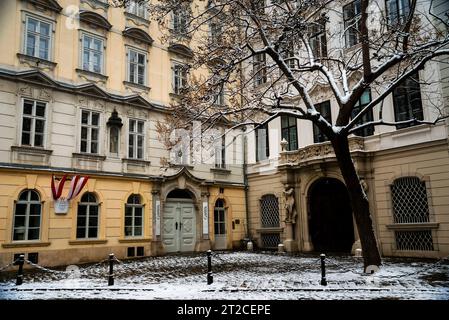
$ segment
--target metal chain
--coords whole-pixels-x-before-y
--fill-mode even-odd
[[[67,275],[67,272],[65,271],[61,271],[49,269],[34,263],[26,259],[24,261],[29,264],[40,270],[56,274],[63,274]]]
[[[13,265],[18,261],[20,260],[18,259],[16,259],[16,260],[1,268],[0,267],[0,272],[2,272],[2,271],[7,269],[8,268],[12,265]]]

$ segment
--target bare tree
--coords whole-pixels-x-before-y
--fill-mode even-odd
[[[348,5],[338,0],[215,0],[201,1],[179,0],[159,0],[148,5],[149,11],[164,34],[162,41],[187,44],[194,54],[187,67],[190,71],[188,85],[183,88],[178,103],[173,105],[170,126],[187,128],[192,121],[202,121],[208,129],[225,116],[236,125],[262,125],[279,116],[286,115],[313,122],[331,143],[350,196],[351,203],[362,246],[365,268],[370,265],[380,266],[381,260],[373,228],[368,200],[356,171],[349,149],[348,136],[365,128],[379,125],[396,126],[427,123],[434,124],[445,118],[444,109],[437,110],[432,119],[424,119],[423,115],[412,113],[394,121],[383,120],[383,100],[394,91],[413,81],[423,81],[415,75],[430,62],[449,54],[448,18],[434,16],[431,10],[433,0],[419,0],[401,1],[405,6],[383,6],[391,1],[356,0]],[[330,91],[338,105],[338,116],[332,124],[316,108],[311,90],[318,85]],[[354,109],[364,93],[369,88],[376,90],[377,96],[362,108]],[[366,116],[374,110],[380,110],[377,121]],[[226,106],[216,102],[224,92],[228,102]],[[337,17],[342,24],[328,24],[329,17]]]

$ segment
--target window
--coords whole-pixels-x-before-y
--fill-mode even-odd
[[[146,81],[145,82],[146,74],[146,54],[141,53],[131,49],[129,49],[128,54],[128,81],[136,84],[145,85]]]
[[[404,223],[408,224],[421,223],[425,223],[429,222],[429,208],[427,196],[426,184],[417,177],[402,177],[395,180],[391,186],[392,203],[393,211],[393,222],[399,224]],[[431,230],[424,230],[422,228],[418,230],[395,231],[396,249],[401,250],[428,251],[434,250],[432,235]]]
[[[129,197],[125,206],[125,236],[135,237],[136,236],[143,236],[143,206],[141,202],[141,196],[134,194]]]
[[[99,120],[100,114],[96,112],[86,110],[82,110],[81,119],[81,137],[80,152],[97,154],[99,151]]]
[[[99,205],[97,201],[96,196],[92,193],[86,192],[82,197],[78,205],[77,225],[77,229],[76,234],[77,239],[90,238],[98,238],[99,218]]]
[[[330,123],[332,123],[331,112],[331,108],[330,101],[326,101],[315,105],[315,109],[319,112],[324,119]],[[328,139],[324,133],[323,134],[317,125],[313,124],[313,129],[314,143],[318,143],[328,141]]]
[[[39,240],[40,236],[41,213],[42,207],[39,195],[35,190],[25,190],[20,193],[18,201],[15,204],[13,235],[13,241],[28,240]]]
[[[173,32],[178,35],[186,34],[188,30],[188,15],[185,9],[178,9],[180,10],[173,11],[173,21],[172,19],[173,25]]]
[[[261,228],[268,228],[279,227],[280,225],[279,208],[279,204],[278,199],[274,194],[263,195],[260,201],[261,223]]]
[[[104,49],[103,40],[92,36],[91,35],[83,34],[82,39],[83,44],[82,47],[83,52],[82,55],[82,62],[83,70],[99,73],[103,73],[103,59]]]
[[[327,42],[325,28],[325,19],[320,20],[315,22],[311,27],[310,34],[311,32],[310,39],[310,44],[313,54],[316,59],[327,57]]]
[[[360,41],[359,37],[359,33],[361,25],[360,21],[361,13],[361,4],[360,0],[356,0],[347,5],[343,7],[343,12],[345,36],[346,47],[348,48],[356,45]]]
[[[420,180],[418,177],[401,177],[403,178],[396,179],[391,187],[391,191],[393,206],[394,223],[420,223],[429,222],[429,212],[426,188],[425,182]]]
[[[287,65],[290,69],[296,69],[298,66],[298,61],[295,57],[295,52],[294,45],[293,41],[289,41],[285,48],[281,52],[281,54],[285,61]]]
[[[115,126],[111,126],[110,129],[109,147],[109,151],[111,155],[116,156],[118,156],[119,152],[119,147],[120,131],[119,127]]]
[[[46,103],[24,99],[23,102],[23,115],[22,124],[21,141],[21,145],[40,147],[44,146],[45,117],[46,111]]]
[[[393,97],[395,117],[395,121],[403,121],[413,119],[419,120],[423,120],[423,113],[419,81],[419,77],[417,73],[416,74],[406,79],[397,87],[393,91]],[[417,124],[412,122],[405,124],[399,124],[395,126],[398,129],[415,125]]]
[[[255,130],[256,140],[256,161],[266,160],[269,156],[269,143],[268,126],[269,125],[265,124],[261,126],[260,126]]]
[[[253,66],[254,82],[255,86],[257,86],[267,82],[266,57],[264,53],[261,54],[258,54],[253,57]]]
[[[135,120],[130,118],[129,123],[129,134],[128,157],[135,159],[143,159],[144,155],[144,121]]]
[[[180,64],[174,64],[173,67],[173,90],[175,94],[182,94],[183,90],[188,87],[187,86],[187,66]]]
[[[52,31],[52,24],[35,18],[28,16],[26,18],[25,50],[25,54],[31,56],[47,60],[50,60],[50,54]]]
[[[223,134],[220,139],[220,143],[216,144],[215,149],[215,167],[218,168],[224,168],[226,167],[225,162],[226,164],[225,157],[225,149],[226,151],[225,137]]]
[[[367,89],[362,95],[361,97],[354,107],[352,113],[352,118],[353,118],[367,105],[371,102],[371,94],[370,89]],[[374,126],[370,125],[372,126],[365,127],[354,132],[355,135],[360,136],[367,137],[365,136],[373,135],[374,131]],[[357,121],[356,125],[361,125],[361,124],[373,121],[373,112],[371,108],[367,113],[365,113],[359,121]]]
[[[393,27],[404,23],[408,17],[410,10],[410,1],[408,0],[386,0],[386,8],[388,21],[388,25]]]
[[[127,5],[126,10],[126,12],[133,14],[144,19],[147,19],[147,8],[145,2],[145,1],[134,0],[130,0]]]
[[[294,117],[282,116],[281,119],[281,129],[282,139],[285,139],[288,143],[287,147],[287,151],[296,150],[298,149],[297,128],[296,122],[296,118]]]
[[[214,100],[214,104],[221,106],[223,106],[225,105],[224,96],[224,91],[221,87],[219,90],[221,90],[215,95]]]
[[[218,199],[215,204],[214,213],[214,231],[215,235],[225,235],[226,233],[226,228],[225,211],[224,200],[220,199]]]

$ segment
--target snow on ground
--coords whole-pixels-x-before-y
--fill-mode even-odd
[[[10,268],[8,272],[0,272],[0,299],[14,300],[47,299],[119,299],[148,300],[157,299],[272,300],[311,299],[342,300],[392,299],[449,300],[449,261],[421,260],[385,258],[381,270],[373,275],[362,274],[362,259],[349,256],[332,256],[326,258],[326,272],[327,286],[320,285],[321,276],[319,256],[309,255],[294,255],[267,253],[241,252],[218,252],[213,254],[212,261],[214,282],[210,286],[206,284],[207,259],[205,254],[174,255],[159,257],[151,257],[120,262],[114,265],[115,283],[112,287],[107,285],[107,261],[89,266],[79,266],[79,272],[71,273],[62,268],[55,272],[47,270],[25,269],[23,285],[15,286],[15,275],[17,267]]]

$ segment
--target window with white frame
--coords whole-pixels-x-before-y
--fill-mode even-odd
[[[226,167],[226,155],[225,153],[226,149],[225,138],[224,133],[219,139],[219,143],[216,143],[215,148],[215,167],[225,169]]]
[[[188,14],[186,10],[181,8],[172,12],[172,28],[174,33],[178,35],[186,34],[188,30]]]
[[[295,59],[295,49],[294,42],[292,41],[288,41],[285,46],[285,47],[281,52],[281,54],[285,61],[287,65],[290,69],[296,69],[298,65],[298,61],[296,57]]]
[[[98,238],[99,220],[99,204],[94,193],[86,192],[82,197],[80,202],[78,203],[77,222],[76,238],[79,239],[94,238]]]
[[[259,126],[255,131],[256,143],[256,161],[266,160],[269,156],[269,141],[268,128],[268,124],[266,124]]]
[[[360,42],[360,35],[359,35],[361,24],[361,0],[356,0],[348,4],[343,7],[343,14],[345,33],[345,37],[346,47],[348,48],[353,46]]]
[[[327,57],[327,42],[325,28],[325,19],[320,19],[311,25],[310,32],[310,37],[309,39],[311,48],[315,59],[324,58],[322,57]]]
[[[388,22],[389,26],[397,26],[397,25],[405,23],[405,22],[409,15],[410,9],[410,0],[386,0],[386,7]]]
[[[21,129],[21,145],[26,146],[40,147],[44,147],[45,126],[46,118],[46,103],[32,100],[24,99],[23,102],[22,131]]]
[[[134,83],[142,85],[146,85],[146,68],[147,64],[146,62],[147,58],[145,54],[129,48],[128,53],[128,81]]]
[[[96,112],[86,110],[82,110],[81,115],[81,133],[80,148],[80,152],[98,154],[99,152],[99,122],[100,114]]]
[[[125,206],[125,236],[130,237],[135,237],[143,235],[143,207],[140,196],[136,194],[132,194],[134,195],[129,196],[127,202]]]
[[[265,53],[260,53],[262,54],[258,54],[253,57],[253,68],[254,82],[255,86],[257,86],[267,82],[267,73],[266,58]]]
[[[182,64],[177,63],[173,63],[173,92],[176,94],[181,94],[183,89],[187,87],[187,66]]]
[[[82,34],[82,66],[83,70],[89,71],[97,73],[103,73],[104,48],[104,40],[93,36],[88,34]]]
[[[26,16],[25,44],[25,54],[31,56],[47,60],[50,60],[51,56],[50,54],[52,38],[52,24],[46,21],[29,16]]]
[[[145,0],[130,0],[127,4],[126,8],[126,12],[133,14],[144,19],[148,18],[147,10],[147,6],[145,2]]]
[[[15,204],[13,234],[13,241],[28,240],[38,240],[40,237],[41,213],[42,207],[39,194],[34,190],[23,190]]]
[[[129,121],[129,126],[128,149],[128,157],[132,159],[144,159],[144,121],[131,119]]]

